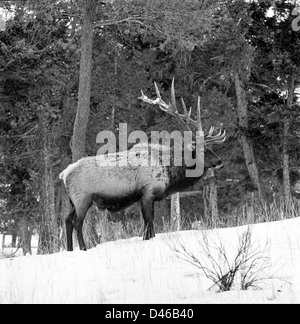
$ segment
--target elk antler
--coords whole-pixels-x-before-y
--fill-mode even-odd
[[[179,114],[176,103],[174,81],[173,77],[171,88],[171,102],[168,104],[163,101],[158,88],[157,84],[154,82],[155,89],[157,98],[153,100],[149,98],[144,94],[142,90],[141,91],[142,96],[138,98],[147,103],[157,105],[159,106],[161,110],[175,117],[183,128],[189,131],[191,131],[194,137],[196,136],[194,132],[191,129],[189,125],[193,125],[197,131],[202,132],[201,118],[200,111],[201,104],[200,100],[200,96],[198,97],[197,108],[197,120],[191,118],[191,114],[192,108],[188,112],[183,98],[181,98],[184,114]],[[215,127],[211,127],[208,133],[204,136],[205,144],[220,144],[224,142],[226,138],[226,131],[221,129],[217,135],[213,135]]]
[[[214,127],[211,127],[208,133],[209,134],[205,134],[205,144],[220,144],[224,142],[226,138],[226,130],[222,131],[222,129],[220,129],[219,133],[218,133],[215,135],[213,135],[214,129]]]
[[[154,82],[156,93],[157,98],[154,100],[150,99],[141,91],[142,95],[138,98],[143,101],[150,104],[158,105],[161,110],[175,117],[182,127],[188,131],[192,131],[189,125],[193,125],[199,132],[202,132],[202,128],[200,114],[200,97],[198,97],[197,112],[197,119],[195,120],[191,118],[191,112],[192,108],[191,107],[188,113],[184,100],[181,98],[184,114],[179,113],[177,108],[175,94],[174,80],[173,78],[171,88],[171,102],[168,104],[163,101],[160,94],[157,84]],[[191,133],[195,136],[194,132]]]

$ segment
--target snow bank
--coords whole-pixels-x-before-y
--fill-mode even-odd
[[[184,260],[174,251],[183,246],[194,255],[209,266],[209,257],[202,252],[203,234],[213,246],[222,245],[229,260],[233,260],[238,250],[239,238],[247,230],[246,226],[205,231],[189,231],[161,234],[149,241],[143,241],[139,238],[104,243],[88,251],[61,252],[53,255],[31,256],[0,260],[0,303],[131,303],[145,304],[154,303],[300,303],[300,217],[276,222],[251,225],[252,247],[265,253],[263,275],[268,279],[259,281],[260,290],[235,290],[218,293],[213,282],[206,278],[198,268]],[[223,262],[213,248],[211,256],[221,263]]]

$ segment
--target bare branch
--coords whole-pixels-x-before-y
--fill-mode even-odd
[[[126,23],[126,22],[138,24],[148,28],[152,28],[151,26],[146,24],[142,21],[140,20],[145,20],[145,18],[141,17],[136,17],[132,16],[134,17],[128,17],[123,19],[115,20],[106,20],[100,21],[94,24],[94,28],[101,28],[105,26],[117,25],[118,24]],[[148,20],[150,20],[149,17]]]

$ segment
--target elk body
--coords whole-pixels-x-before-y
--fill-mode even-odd
[[[183,164],[179,166],[174,164],[173,156],[174,152],[172,148],[162,145],[147,145],[137,144],[129,151],[108,154],[100,156],[86,157],[68,166],[59,176],[63,180],[71,202],[72,209],[66,219],[67,248],[69,252],[73,250],[72,236],[73,228],[76,230],[80,249],[87,250],[82,235],[83,222],[89,208],[95,203],[99,209],[106,209],[113,212],[121,210],[140,200],[144,224],[143,240],[148,240],[155,236],[153,221],[154,221],[154,202],[164,199],[169,195],[183,190],[192,185],[205,175],[206,171],[210,168],[219,168],[223,165],[219,157],[207,145],[222,143],[225,139],[225,132],[220,132],[214,136],[212,130],[204,136],[204,166],[203,173],[198,177],[186,177],[186,169],[195,167]],[[190,130],[189,125],[194,125],[198,130],[202,130],[200,119],[200,99],[197,106],[198,115],[197,120],[191,119],[183,101],[184,115],[179,114],[176,107],[174,85],[173,81],[171,93],[171,103],[167,104],[162,100],[156,85],[157,99],[152,101],[142,93],[141,100],[151,104],[158,104],[162,110],[172,115],[183,125]],[[160,157],[163,152],[170,155],[170,165],[164,165],[157,160],[154,164],[150,160],[153,156]],[[132,157],[144,155],[149,159],[148,165],[137,165]],[[194,148],[191,144],[192,155]]]

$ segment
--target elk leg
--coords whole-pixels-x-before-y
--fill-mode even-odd
[[[155,237],[154,227],[153,223],[154,219],[154,202],[153,197],[143,197],[141,201],[142,215],[143,215],[144,223],[144,227],[143,240],[148,240],[154,237]]]
[[[75,229],[76,229],[79,246],[80,250],[82,250],[86,251],[87,249],[84,241],[82,232],[83,222],[86,216],[87,212],[91,206],[92,204],[92,199],[90,198],[86,198],[80,205],[80,207],[76,209],[77,213],[77,216],[75,220],[74,225]]]
[[[70,212],[65,220],[66,231],[67,243],[67,251],[73,251],[73,244],[72,235],[74,226],[73,225],[73,221],[76,217],[76,213],[75,208],[71,200],[70,199],[71,204],[71,208],[72,208]]]
[[[83,225],[84,217],[83,219],[78,217],[77,218],[74,224],[75,229],[76,229],[78,241],[80,250],[82,250],[86,251],[87,249],[83,239],[82,229]]]

